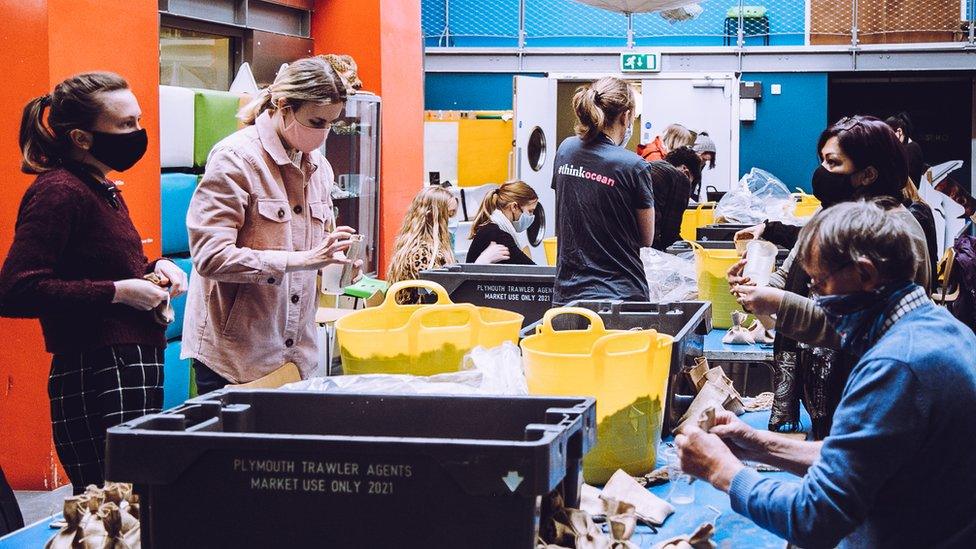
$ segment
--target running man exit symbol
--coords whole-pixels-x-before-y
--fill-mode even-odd
[[[660,72],[660,55],[657,53],[622,53],[620,56],[620,67],[622,72]]]

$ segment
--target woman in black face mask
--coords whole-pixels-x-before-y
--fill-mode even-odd
[[[111,73],[84,73],[60,82],[51,93],[31,100],[24,109],[20,130],[23,172],[38,175],[23,196],[17,219],[14,240],[0,275],[0,312],[3,316],[40,319],[47,351],[53,354],[48,389],[56,451],[77,494],[88,484],[102,485],[106,428],[162,409],[163,354],[169,299],[184,292],[187,278],[180,268],[164,258],[150,263],[143,254],[142,241],[131,220],[124,198],[106,174],[131,168],[147,150],[147,132],[140,126],[140,106],[123,78]]]
[[[777,336],[774,344],[776,388],[770,426],[774,430],[791,430],[799,426],[799,403],[801,398],[812,419],[814,438],[820,440],[828,434],[832,418],[851,368],[859,358],[840,345],[840,339],[823,312],[810,297],[823,281],[812,281],[794,261],[799,227],[769,222],[743,231],[794,250],[766,287],[757,287],[741,275],[744,261],[729,270],[728,278],[732,292],[745,309],[757,314],[776,315]],[[888,198],[895,214],[901,216],[913,229],[913,247],[916,253],[915,281],[927,288],[932,275],[925,233],[911,211],[904,207],[907,165],[904,149],[893,132],[883,121],[870,117],[855,116],[841,120],[824,131],[817,145],[821,164],[813,174],[812,183],[813,191],[825,209],[842,202],[860,199]],[[849,272],[837,272],[835,276],[859,276],[852,267]]]

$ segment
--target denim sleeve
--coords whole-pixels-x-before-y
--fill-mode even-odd
[[[763,477],[748,468],[733,478],[730,494],[733,509],[769,531],[807,549],[835,546],[865,520],[878,493],[885,483],[903,467],[908,456],[914,455],[921,442],[930,412],[920,396],[921,385],[907,364],[890,360],[872,360],[855,368],[835,416],[832,429],[822,448],[820,459],[812,465],[800,483],[785,482]]]

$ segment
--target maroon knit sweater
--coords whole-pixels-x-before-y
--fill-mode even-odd
[[[73,353],[122,344],[138,344],[165,347],[165,330],[154,321],[151,312],[139,311],[123,304],[112,304],[114,289],[113,281],[142,277],[154,267],[144,256],[140,237],[131,221],[127,207],[120,196],[111,192],[112,186],[76,167],[70,170],[61,168],[40,175],[24,194],[18,213],[14,241],[0,273],[0,316],[40,319],[47,351],[53,353]]]

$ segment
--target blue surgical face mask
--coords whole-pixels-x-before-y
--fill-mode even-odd
[[[513,226],[516,232],[522,232],[527,231],[530,226],[531,226],[535,219],[534,214],[527,212],[523,211],[521,215],[517,220],[513,221]]]
[[[840,337],[841,349],[854,354],[863,354],[871,344],[884,320],[884,314],[893,303],[901,299],[915,288],[915,284],[909,283],[883,287],[875,290],[838,295],[818,296],[813,299],[824,311],[828,323],[833,327]]]

